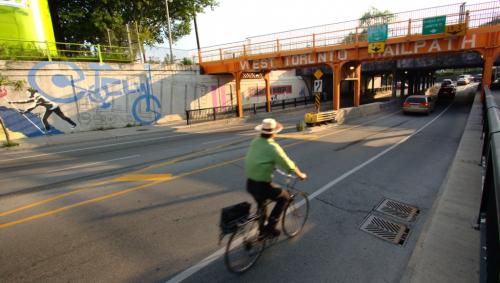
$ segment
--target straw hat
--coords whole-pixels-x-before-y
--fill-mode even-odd
[[[259,131],[264,134],[272,134],[279,133],[283,128],[283,126],[274,119],[270,118],[269,118],[262,120],[262,124],[255,127],[255,130]]]

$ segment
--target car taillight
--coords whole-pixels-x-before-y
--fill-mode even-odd
[[[408,102],[404,102],[403,106],[405,107],[409,107],[410,105],[410,103]]]
[[[429,105],[429,103],[427,102],[424,102],[420,103],[420,106],[424,107],[428,107]]]

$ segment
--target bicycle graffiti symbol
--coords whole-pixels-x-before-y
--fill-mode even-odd
[[[63,104],[74,103],[86,96],[88,96],[90,102],[98,104],[101,109],[111,109],[111,101],[113,97],[118,97],[124,95],[138,95],[133,102],[130,110],[132,115],[136,121],[142,124],[150,124],[161,118],[161,105],[160,101],[152,92],[152,82],[150,66],[146,65],[146,75],[141,76],[140,83],[135,82],[130,86],[128,80],[117,79],[112,77],[103,76],[101,72],[108,71],[115,71],[111,66],[104,64],[90,63],[88,68],[94,70],[94,83],[87,88],[81,86],[87,79],[83,71],[75,63],[69,62],[40,62],[31,69],[28,74],[28,81],[31,87],[37,89],[41,95],[52,101]],[[44,77],[39,72],[47,71],[52,69],[46,67],[52,65],[58,65],[59,70],[63,64],[68,68],[65,74],[51,74],[50,79],[52,90],[56,88],[58,95],[65,91],[66,93],[55,97],[38,82],[37,78]],[[141,109],[145,109],[145,113],[152,113],[145,118],[142,114]],[[74,73],[71,75],[67,74],[68,70]]]

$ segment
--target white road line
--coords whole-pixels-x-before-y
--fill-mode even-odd
[[[128,159],[138,157],[139,157],[141,156],[138,154],[135,155],[134,155],[118,158],[107,160],[89,163],[82,164],[77,166],[70,167],[66,167],[61,169],[51,170],[53,171],[49,171],[46,173],[51,173],[63,171],[73,169],[80,168],[103,163],[114,161]]]
[[[119,145],[129,144],[134,143],[141,143],[147,141],[151,141],[178,137],[196,134],[202,133],[217,132],[217,130],[208,130],[206,131],[202,131],[190,133],[184,133],[173,135],[146,139],[136,140],[124,142],[107,144],[96,146],[80,148],[61,151],[32,155],[20,157],[0,160],[0,163],[3,162],[19,160],[39,157],[64,153],[76,152],[81,151],[93,149],[104,148]],[[234,128],[239,128],[238,126]]]
[[[376,155],[345,173],[339,177],[326,184],[317,190],[313,193],[309,195],[309,199],[311,200],[332,187],[349,176],[353,174],[384,155],[411,138],[420,132],[431,124],[439,118],[449,109],[452,104],[443,110],[440,114],[410,135],[397,142],[397,143],[384,150]],[[165,283],[176,283],[181,282],[200,270],[212,262],[224,255],[225,247],[218,250],[198,263],[178,274]]]

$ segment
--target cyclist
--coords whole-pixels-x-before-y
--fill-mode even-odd
[[[252,141],[245,158],[245,174],[247,178],[247,190],[253,197],[260,206],[266,199],[277,201],[268,219],[268,223],[261,232],[269,234],[273,236],[279,236],[280,232],[276,227],[285,206],[290,198],[289,194],[286,190],[282,189],[276,184],[272,183],[272,174],[276,167],[288,173],[294,173],[299,179],[303,180],[307,178],[306,174],[302,172],[286,154],[279,144],[274,141],[274,137],[283,129],[282,125],[272,118],[268,118],[263,120],[261,125],[256,126],[254,129],[262,133]]]

